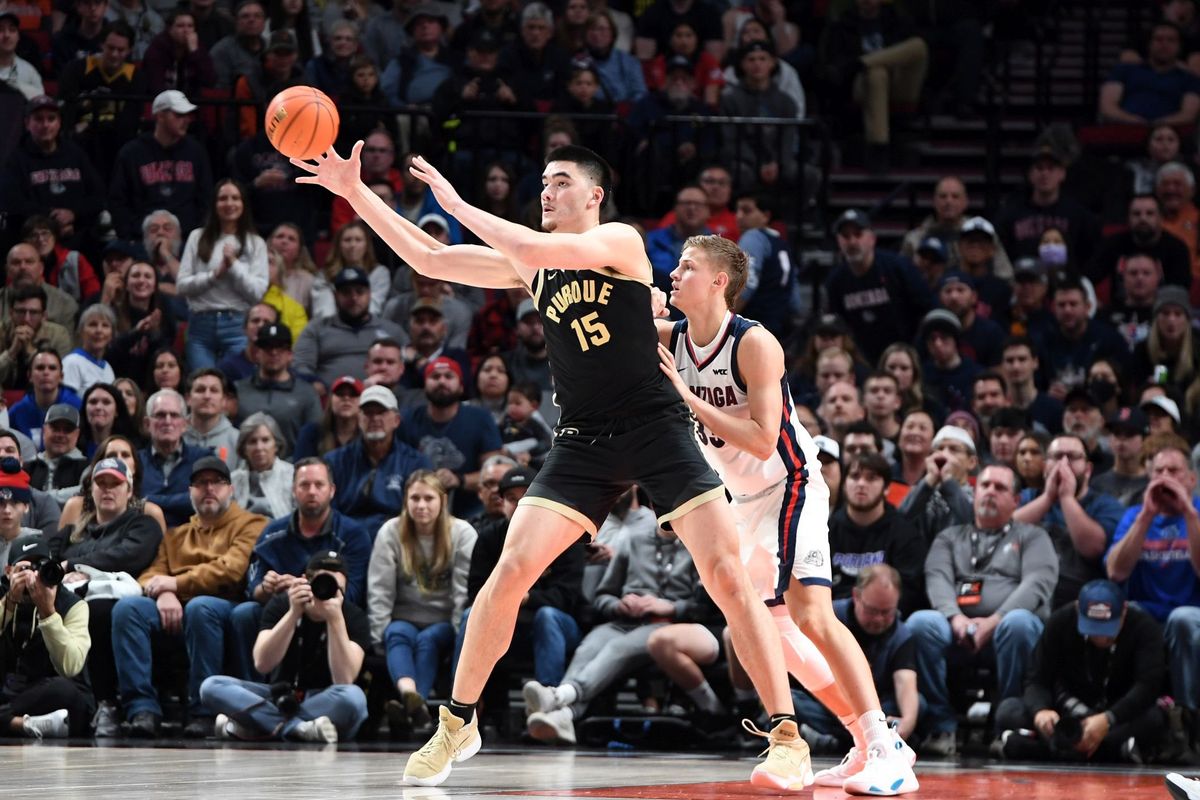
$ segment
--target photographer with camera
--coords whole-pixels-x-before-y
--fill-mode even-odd
[[[915,612],[907,623],[916,641],[919,682],[928,704],[926,720],[930,731],[920,750],[931,755],[955,755],[958,719],[947,688],[947,669],[982,663],[994,666],[999,699],[1021,696],[1024,674],[1050,608],[1050,600],[1058,575],[1058,560],[1049,536],[1043,529],[1012,519],[1018,502],[1015,473],[1009,466],[990,465],[980,473],[975,490],[973,522],[944,529],[933,542],[925,563],[926,586],[932,609]]]
[[[1168,654],[1172,693],[1194,750],[1200,749],[1200,562],[1200,499],[1196,499],[1197,476],[1190,463],[1188,443],[1174,434],[1158,434],[1147,439],[1145,446],[1150,481],[1140,504],[1129,509],[1119,523],[1105,559],[1109,579],[1123,583],[1129,599],[1163,624]]]
[[[327,743],[351,740],[367,717],[366,696],[355,683],[370,641],[370,625],[365,611],[344,599],[347,580],[347,565],[340,554],[330,551],[316,553],[308,562],[304,577],[294,580],[285,593],[276,593],[264,608],[260,632],[254,647],[254,669],[271,677],[271,684],[257,683],[226,676],[211,676],[203,682],[199,693],[205,705],[219,712],[214,724],[218,739],[274,739]]]
[[[337,490],[334,473],[325,461],[315,456],[299,460],[294,466],[292,481],[292,496],[296,511],[273,520],[265,527],[252,552],[247,576],[246,599],[235,608],[232,617],[235,646],[243,650],[248,663],[258,633],[263,608],[276,595],[285,595],[294,581],[301,580],[307,563],[313,554],[324,551],[336,551],[346,560],[348,580],[345,594],[347,600],[364,609],[366,605],[367,570],[372,547],[371,535],[359,522],[333,509],[332,503]]]
[[[85,665],[90,646],[87,604],[70,591],[58,591],[63,575],[62,567],[52,559],[48,543],[40,534],[18,536],[11,544],[3,579],[0,584],[0,695],[0,735],[59,738],[87,735],[94,708]],[[14,486],[7,472],[0,481],[0,506],[28,504],[29,487]]]
[[[1146,612],[1128,603],[1120,587],[1108,580],[1094,580],[1082,586],[1077,600],[1053,612],[1035,651],[1022,697],[1006,698],[998,707],[996,719],[1003,754],[1008,758],[1027,759],[1054,756],[1073,759],[1140,762],[1140,749],[1160,735],[1166,728],[1165,714],[1155,703],[1165,673],[1164,644],[1161,626]]]

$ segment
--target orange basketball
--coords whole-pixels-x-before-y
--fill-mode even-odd
[[[334,143],[339,128],[339,114],[333,101],[325,94],[316,88],[308,86],[295,86],[284,90],[275,96],[267,110],[265,120],[266,134],[272,145],[285,156],[303,159],[312,159],[328,150]]]

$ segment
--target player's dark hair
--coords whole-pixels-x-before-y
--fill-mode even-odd
[[[601,209],[607,205],[611,189],[612,179],[612,173],[611,168],[601,156],[588,148],[578,145],[566,145],[550,152],[546,157],[545,165],[555,161],[564,161],[576,164],[587,176],[592,182],[603,190],[603,197],[601,203]]]

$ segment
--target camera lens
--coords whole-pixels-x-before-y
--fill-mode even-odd
[[[56,587],[60,585],[65,575],[65,573],[60,563],[52,560],[46,560],[41,563],[38,568],[38,575],[39,579],[44,586],[51,587]]]
[[[313,578],[310,582],[310,587],[314,597],[319,600],[325,601],[330,599],[336,595],[339,589],[336,578],[332,575],[327,573],[321,573]]]

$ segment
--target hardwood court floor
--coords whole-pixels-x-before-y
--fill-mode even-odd
[[[557,798],[592,798],[596,800],[712,800],[774,797],[772,793],[755,789],[745,782],[754,760],[717,756],[606,753],[602,751],[551,751],[544,749],[488,749],[454,770],[449,783],[437,788],[403,787],[401,779],[406,754],[359,747],[309,746],[257,749],[247,745],[191,744],[176,742],[149,746],[68,746],[57,743],[31,743],[0,747],[0,769],[6,798],[85,798],[89,800],[136,800],[159,798],[177,800],[313,800],[329,798],[427,800],[458,798],[510,800]],[[1025,800],[1143,800],[1167,798],[1161,770],[1090,769],[1086,771],[1005,765],[963,766],[933,763],[917,765],[922,791],[907,796],[927,800],[976,800],[1010,798]],[[795,796],[839,800],[847,796],[838,789],[814,788]],[[818,768],[832,763],[818,758]]]

